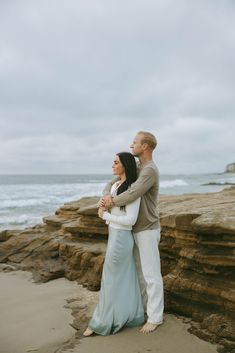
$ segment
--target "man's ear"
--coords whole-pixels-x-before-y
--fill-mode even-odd
[[[142,147],[144,150],[148,149],[148,144],[147,143],[143,143],[142,146]]]

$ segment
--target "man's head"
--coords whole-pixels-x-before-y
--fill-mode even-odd
[[[132,150],[132,154],[137,157],[139,157],[145,153],[152,154],[153,150],[155,149],[157,145],[157,141],[154,135],[151,133],[144,131],[139,131],[135,137],[130,147]]]

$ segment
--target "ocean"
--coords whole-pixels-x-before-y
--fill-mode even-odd
[[[56,210],[66,202],[74,201],[86,196],[99,196],[108,180],[113,176],[109,175],[102,175],[89,174],[85,175],[0,175],[0,230],[9,229],[21,229],[29,227],[42,222],[42,217],[54,214]],[[191,193],[201,193],[221,191],[225,188],[235,184],[235,174],[226,174],[170,175],[160,175],[160,194],[168,194],[175,195]]]

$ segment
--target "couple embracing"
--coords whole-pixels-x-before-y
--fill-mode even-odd
[[[111,182],[107,184],[103,192],[103,196],[100,200],[98,214],[109,226],[109,235],[105,260],[103,268],[99,300],[88,326],[83,335],[90,336],[94,333],[102,335],[114,334],[124,327],[131,327],[143,325],[139,332],[146,333],[154,331],[163,321],[163,284],[158,246],[160,239],[160,224],[157,204],[159,187],[159,175],[158,170],[152,158],[152,154],[157,144],[155,136],[149,132],[139,131],[131,144],[132,153],[126,152],[118,153],[115,157],[113,165],[113,172],[116,176]],[[134,156],[139,158],[139,165],[137,166]],[[144,317],[145,311],[148,317],[146,323]]]

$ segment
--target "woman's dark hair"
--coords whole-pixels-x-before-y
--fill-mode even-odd
[[[126,176],[126,181],[122,183],[118,189],[117,190],[117,196],[125,191],[126,191],[131,184],[136,181],[137,177],[137,171],[136,162],[134,157],[131,153],[127,152],[121,152],[116,154],[119,157],[120,161],[124,168]]]

